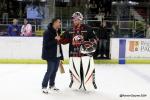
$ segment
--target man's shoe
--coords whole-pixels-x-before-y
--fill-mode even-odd
[[[55,91],[59,91],[59,89],[54,86],[50,86],[49,89],[50,90]]]
[[[48,92],[47,88],[42,88],[42,92],[46,94],[48,94]]]

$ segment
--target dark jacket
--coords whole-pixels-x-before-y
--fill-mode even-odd
[[[100,27],[98,31],[98,38],[101,39],[109,39],[109,33],[107,29],[105,28],[107,27]]]
[[[45,60],[50,60],[54,58],[56,58],[57,54],[57,47],[58,43],[56,39],[55,41],[55,38],[57,34],[56,35],[56,31],[52,26],[52,24],[50,24],[49,23],[48,28],[44,33],[43,38],[43,42],[42,55],[42,59]],[[63,60],[63,56],[62,49],[61,45],[59,43],[61,56],[60,59]],[[60,35],[60,32],[59,33]]]
[[[9,24],[7,31],[8,35],[11,36],[19,36],[20,34],[20,27],[17,25],[12,25],[14,24],[10,25]],[[14,30],[15,28],[15,32]]]

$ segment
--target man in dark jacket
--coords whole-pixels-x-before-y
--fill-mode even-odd
[[[60,36],[60,32],[59,30],[61,26],[61,20],[58,18],[56,18],[51,21],[53,22],[48,25],[48,29],[44,32],[43,41],[42,55],[42,59],[46,60],[47,62],[47,72],[45,74],[42,84],[42,92],[44,93],[48,93],[49,90],[57,90],[55,91],[60,90],[55,87],[55,82],[56,72],[57,72],[60,61],[61,60],[63,59],[62,49],[60,44],[59,43],[60,38],[59,34]],[[48,82],[49,84],[49,88],[47,91]]]

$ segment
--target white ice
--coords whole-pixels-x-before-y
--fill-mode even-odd
[[[69,88],[68,87],[70,80],[70,76],[68,72],[68,65],[64,65],[66,73],[61,75],[59,71],[58,72],[56,79],[56,86],[62,90],[58,93],[51,93],[47,95],[42,93],[41,90],[41,83],[46,70],[46,64],[0,64],[0,100],[150,100],[150,65],[95,65],[96,69],[96,83],[98,87],[99,88],[95,91],[84,92],[82,91],[76,91]],[[139,97],[120,97],[120,94],[131,95],[140,95],[142,94],[147,96]]]

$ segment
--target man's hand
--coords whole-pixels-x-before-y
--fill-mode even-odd
[[[61,37],[57,35],[55,38],[58,42],[61,38]]]
[[[15,28],[14,27],[13,32],[16,32],[18,30]]]
[[[23,32],[21,35],[20,33],[20,36],[24,36]]]

